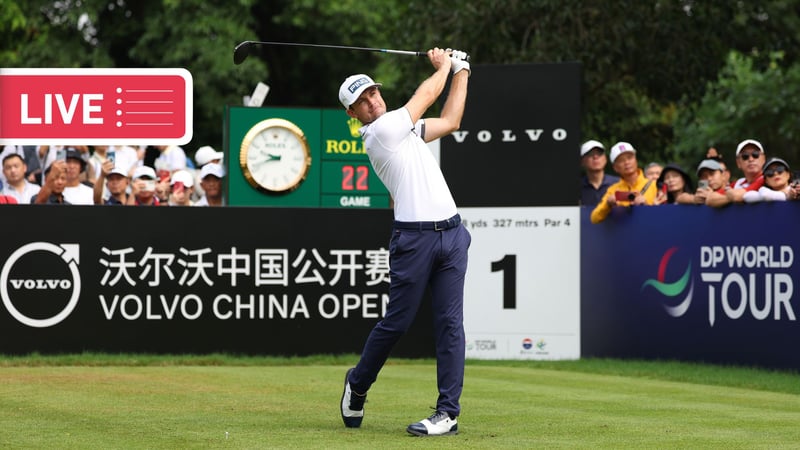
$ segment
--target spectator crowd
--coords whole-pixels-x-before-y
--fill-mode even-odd
[[[226,175],[222,162],[224,154],[207,145],[196,150],[193,162],[181,147],[173,145],[133,147],[129,146],[62,146],[58,145],[26,146],[5,145],[0,152],[2,167],[0,174],[0,204],[124,205],[133,206],[223,206],[225,202],[222,189],[222,180]]]
[[[735,154],[736,165],[742,176],[734,180],[721,154],[714,148],[710,148],[691,172],[674,163],[663,164],[652,162],[640,168],[635,148],[629,142],[618,142],[611,147],[607,158],[605,146],[600,141],[590,140],[581,145],[580,152],[583,171],[580,204],[592,208],[591,223],[598,223],[604,220],[615,207],[630,207],[636,205],[655,205],[670,204],[705,205],[718,208],[737,203],[753,203],[767,201],[794,201],[800,199],[800,172],[793,172],[786,160],[776,157],[767,158],[763,144],[753,139],[745,139],[738,144]],[[609,161],[616,175],[606,174],[606,167]]]

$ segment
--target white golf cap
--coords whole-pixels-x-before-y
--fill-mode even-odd
[[[200,179],[202,180],[206,178],[207,176],[212,175],[222,179],[225,175],[225,171],[224,167],[219,164],[214,163],[210,163],[203,166],[200,173]]]
[[[367,75],[363,74],[358,74],[347,77],[340,87],[339,92],[339,99],[343,106],[347,109],[354,103],[365,90],[373,86],[380,86],[383,84],[374,82],[374,80]]]
[[[196,151],[195,156],[195,160],[200,168],[201,167],[212,161],[217,159],[222,160],[224,155],[222,152],[216,151],[213,147],[209,146],[202,146]]]
[[[752,139],[746,139],[738,144],[736,152],[736,156],[738,156],[742,149],[744,149],[746,146],[751,145],[757,147],[759,151],[764,152],[763,147],[760,142],[757,141]]]
[[[115,175],[120,175],[127,178],[128,176],[127,172],[122,168],[117,166],[115,166],[108,175],[117,174]]]
[[[582,157],[595,148],[599,148],[605,151],[605,148],[601,142],[594,140],[589,140],[582,144],[580,151],[581,158]]]
[[[181,169],[174,172],[171,176],[170,185],[173,185],[178,182],[182,183],[185,187],[189,188],[193,187],[194,182],[193,177],[190,173],[186,170]]]
[[[155,180],[156,178],[156,173],[154,169],[148,166],[140,166],[135,169],[132,179],[136,180],[143,177],[148,177]]]
[[[635,149],[629,142],[618,142],[611,147],[610,154],[610,160],[612,164],[613,164],[618,156],[625,152],[633,152],[635,155],[636,151]]]

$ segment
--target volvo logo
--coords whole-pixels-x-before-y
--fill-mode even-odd
[[[11,315],[21,323],[31,327],[42,328],[53,326],[59,323],[69,316],[76,306],[80,295],[81,278],[78,268],[80,250],[78,244],[63,244],[57,245],[45,242],[33,242],[18,248],[5,262],[0,273],[0,295],[5,306]],[[45,252],[58,256],[66,266],[70,278],[36,278],[12,277],[12,271],[15,265],[24,257],[35,252]],[[46,294],[48,299],[63,297],[66,293],[69,297],[64,308],[43,318],[34,318],[22,311],[15,304],[12,297],[27,291],[36,291],[40,298]],[[47,295],[50,291],[53,295]]]

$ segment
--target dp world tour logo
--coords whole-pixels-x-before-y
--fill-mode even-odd
[[[78,244],[63,244],[57,245],[45,242],[33,242],[18,248],[4,263],[0,272],[0,296],[8,312],[19,322],[31,327],[42,328],[56,325],[69,316],[76,306],[80,295],[81,280],[78,268],[80,249]]]
[[[642,292],[648,286],[652,287],[666,297],[672,299],[683,296],[686,292],[686,296],[676,305],[663,304],[666,311],[671,317],[680,317],[687,311],[691,303],[693,292],[694,282],[691,278],[691,261],[689,261],[683,274],[680,278],[673,282],[666,282],[665,278],[668,264],[671,258],[679,248],[673,247],[665,252],[661,259],[659,266],[657,279],[649,279],[645,281],[641,287]],[[687,290],[687,283],[689,286]]]

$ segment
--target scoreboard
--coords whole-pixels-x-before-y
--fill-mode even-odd
[[[227,107],[225,121],[226,164],[228,168],[228,204],[233,206],[310,207],[339,208],[390,208],[390,195],[372,169],[359,134],[360,122],[349,117],[343,109],[265,108],[241,107]],[[279,160],[286,147],[295,144],[283,142],[283,135],[297,135],[306,145],[307,157],[305,161],[287,165],[285,177],[300,181],[283,191],[276,192],[259,185],[258,176],[251,176],[249,172],[258,173],[261,167],[273,167],[288,161],[288,152]],[[269,127],[277,122],[280,129]],[[285,176],[279,173],[276,177]]]

